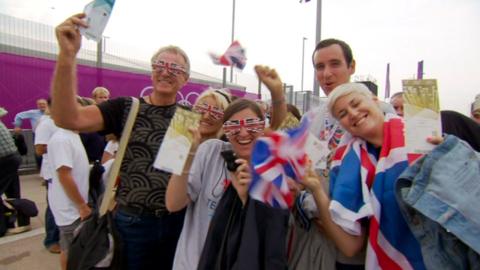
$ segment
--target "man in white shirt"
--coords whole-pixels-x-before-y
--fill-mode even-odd
[[[45,237],[43,242],[45,247],[52,253],[60,253],[59,238],[59,231],[50,208],[48,198],[48,187],[52,180],[53,176],[56,172],[52,170],[48,158],[47,143],[58,129],[48,113],[41,117],[37,126],[35,140],[34,138],[35,151],[38,156],[42,156],[42,163],[40,172],[40,176],[45,180],[47,191],[47,207],[45,213]],[[47,101],[49,108],[52,100],[48,99]]]
[[[91,213],[91,209],[87,204],[88,200],[89,182],[89,165],[87,155],[77,132],[60,128],[52,137],[48,144],[49,161],[52,167],[56,172],[53,176],[52,182],[48,190],[48,195],[50,202],[50,206],[60,231],[60,242],[61,252],[60,257],[62,269],[66,270],[67,262],[67,252],[73,240],[73,232],[77,228],[81,221],[85,220]]]

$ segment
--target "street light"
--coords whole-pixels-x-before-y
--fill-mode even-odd
[[[317,44],[320,42],[321,38],[321,22],[322,4],[322,0],[317,0],[316,20],[316,31],[315,44]],[[320,97],[319,84],[317,80],[316,79],[316,75],[314,71],[313,82],[313,95]]]
[[[231,39],[231,43],[233,43],[234,39],[235,20],[235,0],[233,0],[232,14],[232,26]],[[231,65],[230,68],[230,83],[234,82],[233,81],[233,65]]]
[[[305,41],[308,39],[305,37],[303,37],[302,42],[302,61],[301,78],[301,91],[305,90],[304,89],[303,87],[304,79],[304,59],[305,45]]]

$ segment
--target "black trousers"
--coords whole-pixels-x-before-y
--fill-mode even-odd
[[[4,193],[9,198],[20,198],[20,185],[18,173],[18,169],[21,163],[21,159],[20,154],[16,153],[0,158],[0,197]]]

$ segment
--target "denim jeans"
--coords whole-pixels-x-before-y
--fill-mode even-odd
[[[480,163],[479,154],[475,152],[464,142],[450,135],[446,137],[445,142],[437,147],[429,154],[423,157],[409,167],[399,178],[396,184],[396,194],[400,209],[412,231],[421,244],[425,265],[430,269],[480,269],[480,255],[474,251],[480,249],[480,208],[476,207],[480,190]]]
[[[124,252],[128,270],[133,270],[166,269],[170,270],[172,266],[178,239],[182,230],[185,211],[171,214],[167,214],[161,217],[149,216],[136,216],[117,210],[114,219],[118,230],[122,238],[124,245]]]
[[[45,213],[45,232],[46,234],[43,243],[46,248],[47,248],[52,245],[55,244],[59,243],[59,231],[54,219],[54,217],[49,206],[48,195],[48,189],[49,181],[47,181],[47,207]]]

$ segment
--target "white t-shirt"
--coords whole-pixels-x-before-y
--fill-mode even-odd
[[[189,173],[187,193],[192,202],[187,207],[183,228],[178,242],[175,256],[173,269],[177,270],[182,269],[188,270],[197,268],[199,260],[205,241],[208,231],[209,225],[215,211],[215,209],[223,194],[225,189],[226,178],[230,175],[227,170],[225,162],[221,155],[221,151],[231,149],[230,144],[216,139],[212,139],[206,141],[200,145],[197,151]]]
[[[37,145],[47,145],[49,141],[52,136],[58,129],[54,122],[49,115],[43,115],[40,119],[38,124],[36,128],[34,144]],[[42,162],[41,166],[40,175],[43,179],[47,180],[52,179],[55,172],[51,168],[48,156],[48,148],[46,153],[42,155]]]
[[[53,135],[48,144],[48,149],[51,166],[56,172],[60,167],[65,166],[71,168],[71,174],[75,182],[79,192],[86,203],[88,201],[89,181],[89,167],[88,158],[79,135],[72,131],[60,128]],[[80,217],[79,212],[74,202],[66,194],[58,177],[58,173],[55,173],[52,180],[52,184],[49,186],[48,193],[49,203],[57,225],[62,226],[70,225]]]
[[[115,155],[118,150],[119,145],[118,141],[116,141],[110,140],[105,147],[104,152],[106,152],[112,155]]]

